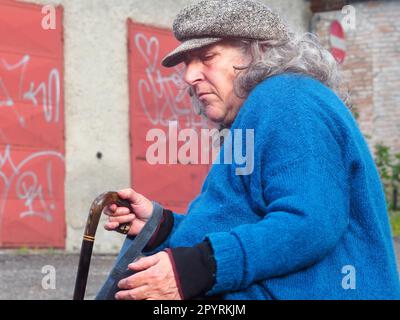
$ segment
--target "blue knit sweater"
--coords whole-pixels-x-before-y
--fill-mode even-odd
[[[216,284],[207,294],[223,293],[225,299],[400,299],[400,287],[386,205],[381,183],[368,147],[351,113],[336,95],[328,88],[312,78],[291,74],[284,74],[269,78],[258,85],[251,93],[240,110],[231,129],[254,129],[254,171],[249,175],[237,175],[235,169],[240,166],[233,164],[213,164],[200,193],[190,204],[186,215],[174,214],[175,221],[172,233],[159,250],[168,247],[192,246],[206,239],[210,241],[216,262]]]

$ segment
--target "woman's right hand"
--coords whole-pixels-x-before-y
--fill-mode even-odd
[[[135,236],[140,232],[147,221],[151,217],[153,209],[153,205],[151,201],[142,195],[136,192],[130,188],[126,188],[128,189],[123,189],[117,192],[120,198],[128,200],[133,208],[133,213],[128,208],[120,206],[113,204],[105,208],[104,213],[109,216],[108,221],[104,226],[105,230],[114,231],[121,223],[131,223],[130,230],[128,231],[128,235]]]

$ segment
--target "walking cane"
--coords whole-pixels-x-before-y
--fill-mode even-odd
[[[73,298],[73,300],[83,300],[85,293],[89,269],[95,237],[95,235],[102,211],[105,207],[114,203],[120,206],[127,207],[132,212],[134,212],[128,200],[122,199],[118,196],[117,192],[105,192],[97,197],[91,205],[83,238],[78,269]],[[117,261],[105,283],[98,294],[96,298],[101,300],[110,299],[114,299],[114,295],[118,290],[118,282],[122,279],[135,273],[127,268],[129,263],[133,262],[136,258],[140,256],[143,249],[154,233],[161,220],[163,211],[162,207],[153,201],[153,210],[152,215],[146,223],[139,234],[135,238],[128,248],[123,254],[119,256]],[[130,223],[125,223],[118,226],[118,231],[126,235],[130,228]]]
[[[90,208],[82,243],[79,262],[78,269],[73,298],[75,300],[83,300],[86,288],[89,269],[95,237],[96,232],[100,217],[105,207],[114,203],[120,206],[128,207],[133,212],[129,200],[121,199],[116,192],[106,192],[99,195],[92,203]],[[120,230],[127,232],[130,227],[129,223],[119,225]]]

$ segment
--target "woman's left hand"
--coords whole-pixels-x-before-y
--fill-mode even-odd
[[[114,297],[118,300],[182,300],[177,285],[171,261],[167,253],[163,251],[151,256],[144,257],[129,265],[129,269],[136,271],[137,273],[120,281],[117,286],[121,289]]]

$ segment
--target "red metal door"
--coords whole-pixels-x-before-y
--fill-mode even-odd
[[[63,77],[62,8],[56,7],[56,29],[47,29],[42,26],[42,21],[45,16],[42,12],[42,6],[10,1],[0,0],[0,247],[64,247],[65,243],[64,176],[64,122],[62,81]]]
[[[159,202],[169,209],[182,213],[186,212],[187,205],[199,192],[204,179],[209,169],[210,164],[174,164],[169,161],[165,164],[150,164],[146,158],[146,151],[153,142],[145,139],[150,129],[160,129],[166,133],[168,144],[169,121],[176,121],[179,129],[191,128],[199,132],[203,128],[207,128],[207,123],[193,112],[188,94],[181,90],[183,70],[182,66],[171,68],[163,68],[160,63],[161,59],[178,44],[171,32],[172,31],[138,24],[128,20],[129,54],[129,73],[131,158],[131,179],[133,188],[146,196]],[[184,144],[180,143],[178,148]]]

